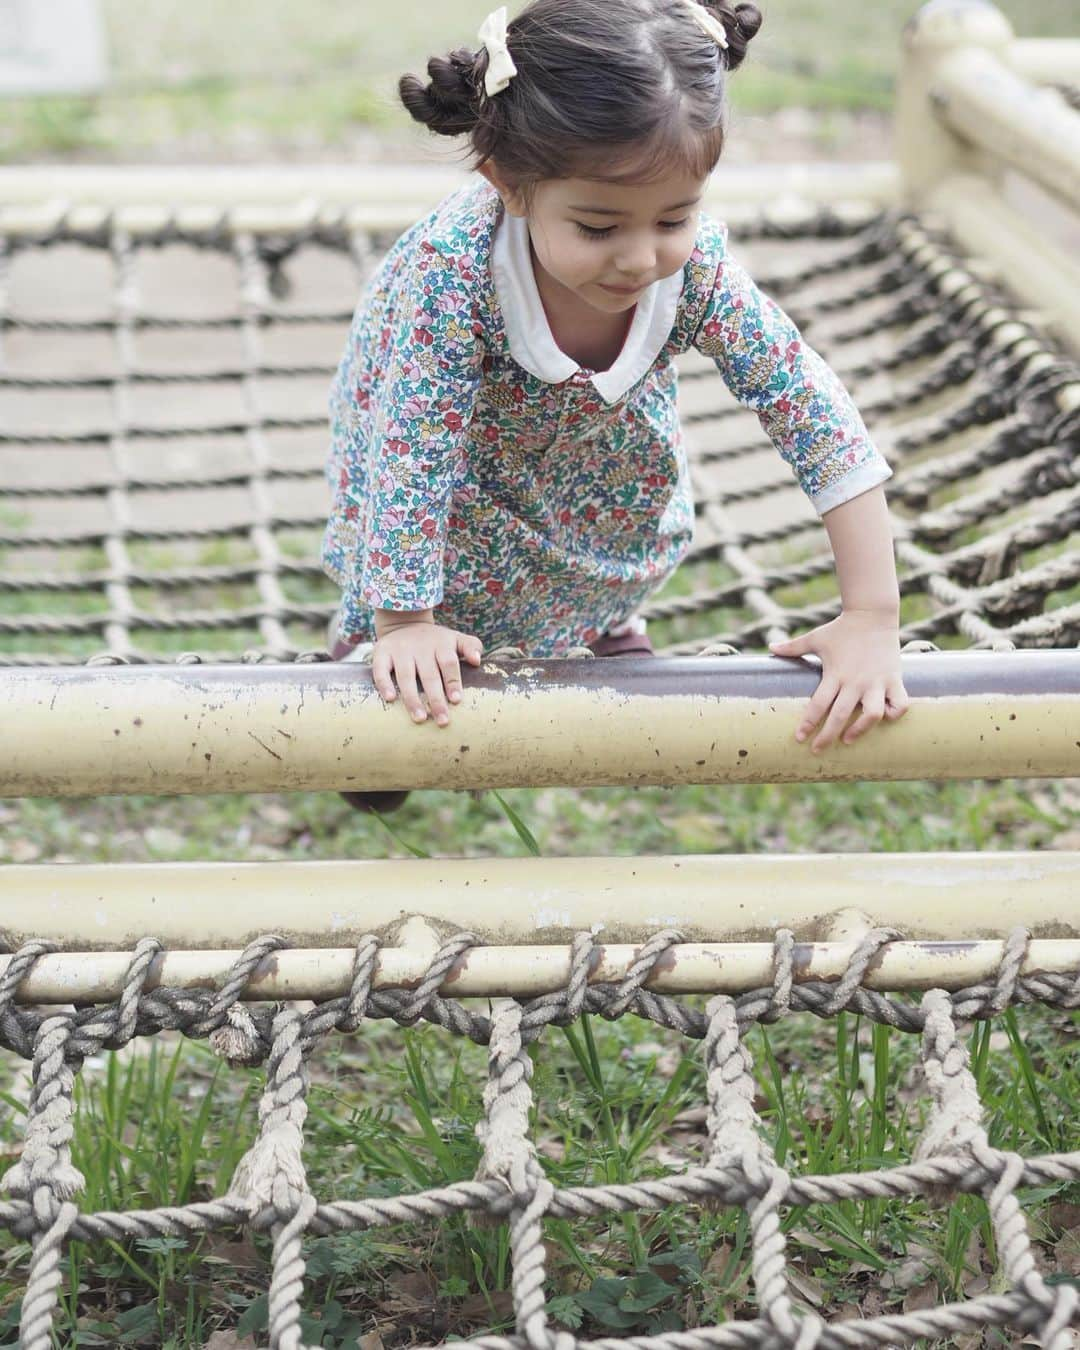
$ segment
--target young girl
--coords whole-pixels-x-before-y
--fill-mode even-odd
[[[457,190],[393,244],[359,303],[331,394],[332,444],[328,473],[334,496],[322,564],[343,590],[334,657],[374,640],[373,681],[387,703],[400,693],[411,718],[444,726],[461,695],[460,660],[478,664],[484,646],[509,644],[548,657],[586,643],[599,655],[652,650],[636,611],[676,568],[692,541],[693,513],[686,455],[676,411],[676,356],[693,348],[713,359],[737,400],[752,409],[823,519],[835,554],[842,601],[840,618],[770,650],[782,656],[820,655],[823,676],[794,733],[800,742],[824,721],[812,749],[854,740],[879,720],[901,717],[908,703],[900,672],[897,581],[882,483],[891,475],[842,384],[729,253],[726,229],[699,209],[704,190],[724,144],[726,76],[740,65],[762,18],[755,5],[673,0],[534,0],[508,25],[504,8],[484,20],[479,51],[460,49],[428,63],[429,83],[403,76],[399,94],[413,117],[441,135],[468,135],[481,177]]]

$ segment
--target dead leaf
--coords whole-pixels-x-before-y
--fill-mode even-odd
[[[834,1246],[809,1230],[793,1229],[788,1236],[790,1240],[810,1249],[822,1252],[832,1252]]]
[[[881,1282],[884,1288],[892,1290],[908,1290],[926,1283],[932,1274],[932,1269],[924,1255],[913,1255],[894,1268],[882,1273]]]
[[[454,1305],[452,1312],[453,1319],[472,1323],[481,1322],[503,1321],[513,1316],[514,1309],[512,1292],[508,1290],[494,1291],[487,1297],[480,1293],[475,1294]]]
[[[1056,1234],[1060,1235],[1080,1226],[1080,1205],[1066,1202],[1060,1202],[1049,1206],[1044,1215],[1047,1224]]]
[[[213,1333],[210,1338],[205,1344],[204,1350],[257,1350],[256,1341],[252,1338],[247,1336],[240,1338],[235,1331],[220,1330]]]
[[[909,1313],[931,1309],[937,1307],[940,1301],[940,1290],[936,1280],[931,1279],[924,1284],[915,1287],[909,1290],[903,1301],[903,1312]]]
[[[1080,1276],[1080,1226],[1067,1230],[1054,1245],[1055,1269],[1060,1272],[1072,1276]]]
[[[868,1319],[880,1316],[884,1310],[886,1305],[883,1293],[877,1286],[871,1286],[862,1300],[861,1309],[862,1316]]]
[[[824,1288],[821,1283],[808,1274],[790,1266],[787,1273],[789,1284],[806,1300],[815,1307],[821,1307],[824,1302]]]
[[[357,1350],[384,1350],[384,1344],[379,1330],[375,1330],[364,1334],[357,1339]]]
[[[212,1262],[226,1264],[238,1269],[254,1269],[266,1265],[251,1241],[230,1241],[217,1239],[215,1235],[209,1235],[206,1246],[201,1254],[201,1259]]]
[[[414,1312],[420,1309],[429,1309],[436,1303],[436,1288],[430,1277],[422,1271],[400,1271],[391,1275],[387,1282],[387,1291],[391,1296],[384,1306],[396,1312]]]

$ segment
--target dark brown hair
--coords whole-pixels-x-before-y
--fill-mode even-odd
[[[539,181],[584,176],[615,182],[642,182],[677,167],[703,178],[713,170],[723,150],[726,116],[726,75],[739,67],[763,19],[755,4],[713,0],[704,7],[724,28],[730,45],[724,50],[695,20],[685,0],[533,0],[508,24],[507,45],[518,71],[505,89],[488,98],[483,89],[489,53],[462,48],[428,61],[429,84],[410,74],[399,80],[399,95],[412,117],[442,136],[468,135],[474,169],[493,159],[504,182],[527,195]]]

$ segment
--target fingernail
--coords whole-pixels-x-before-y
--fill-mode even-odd
[[[460,692],[456,691],[451,693],[449,697],[451,702],[456,703],[460,702],[461,696]]]
[[[413,715],[413,719],[418,723],[425,722],[427,714],[422,711],[417,711]]]

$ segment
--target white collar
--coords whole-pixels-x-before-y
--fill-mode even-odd
[[[527,220],[501,210],[492,248],[492,266],[496,293],[512,356],[526,370],[549,383],[562,383],[582,367],[557,346],[541,302],[532,263]],[[629,332],[616,362],[607,370],[594,374],[589,378],[606,403],[615,403],[637,382],[655,360],[671,335],[685,279],[681,270],[649,286],[638,301]]]

